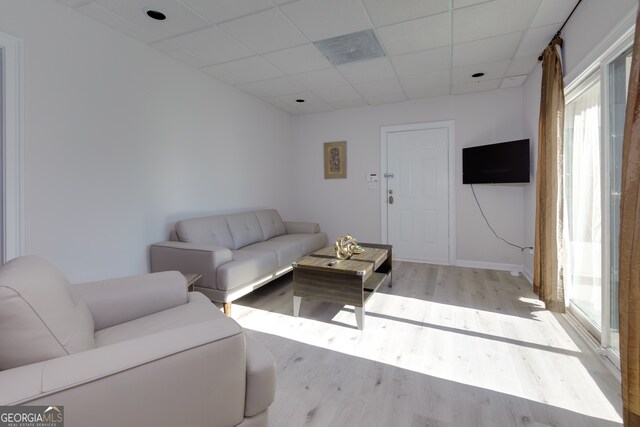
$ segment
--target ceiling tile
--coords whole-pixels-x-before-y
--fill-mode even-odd
[[[281,9],[302,32],[312,41],[316,41],[351,33],[371,28],[370,22],[366,12],[360,0],[300,0],[280,7]]]
[[[407,92],[406,93],[410,99],[418,99],[431,97],[444,96],[449,95],[451,89],[447,86],[445,87],[439,87],[420,90]]]
[[[518,75],[529,74],[538,63],[538,55],[531,55],[533,56],[522,57],[518,57],[514,58],[510,66],[507,71],[506,76],[516,76]]]
[[[449,13],[443,13],[393,25],[382,27],[377,30],[381,40],[389,55],[395,55],[434,48],[449,45],[451,41],[450,20]]]
[[[96,0],[99,5],[115,13],[123,18],[140,27],[157,35],[161,38],[166,38],[198,29],[211,24],[184,5],[173,0]],[[167,16],[166,20],[162,21],[153,20],[146,15],[146,10],[157,10],[162,12]]]
[[[259,98],[263,101],[268,103],[269,104],[278,108],[286,111],[285,108],[288,108],[288,104],[282,101],[281,101],[279,97],[267,97],[265,98]]]
[[[522,85],[526,80],[528,76],[526,75],[522,75],[518,76],[506,77],[501,83],[500,88],[505,88],[518,87]]]
[[[551,40],[559,28],[557,24],[531,29],[525,33],[525,35],[517,51],[515,56],[521,57],[522,56],[529,56],[540,55]]]
[[[164,40],[157,42],[151,43],[150,46],[181,62],[183,62],[192,66],[199,68],[206,65],[204,61],[189,54],[179,49],[175,46],[168,40]]]
[[[255,96],[262,97],[274,97],[302,92],[304,92],[304,88],[287,76],[245,84],[237,86],[239,88]]]
[[[493,0],[453,0],[453,8],[455,9],[465,7],[482,3],[485,3]]]
[[[392,62],[397,74],[401,76],[406,75],[418,74],[450,68],[451,64],[451,49],[449,46],[429,50],[410,53],[391,57]]]
[[[409,98],[403,93],[397,93],[393,94],[378,95],[365,98],[368,103],[372,105],[384,104],[389,103],[393,103],[405,101]]]
[[[235,84],[246,83],[269,79],[281,76],[284,74],[265,60],[258,56],[238,60],[203,68],[202,70],[207,73],[215,76],[228,83]]]
[[[300,104],[310,105],[311,104],[325,103],[321,98],[316,95],[308,91],[306,92],[297,93],[289,95],[285,95],[278,97],[284,104],[293,107],[300,106]],[[298,99],[302,99],[306,102],[302,103],[297,102]]]
[[[364,0],[364,3],[375,26],[382,26],[440,13],[449,11],[449,0],[431,0],[427,1],[423,0]]]
[[[357,83],[376,80],[380,80],[395,77],[395,73],[391,64],[391,63],[387,57],[368,60],[350,63],[341,65],[337,67],[344,77],[352,83]]]
[[[134,24],[120,16],[109,10],[104,8],[96,3],[89,3],[77,8],[78,11],[99,21],[138,40],[144,43],[149,43],[160,38],[159,36],[139,26]]]
[[[225,62],[250,56],[254,54],[253,52],[216,27],[212,27],[205,29],[169,39],[175,46],[192,55],[203,60],[207,65]]]
[[[382,95],[393,94],[403,92],[403,88],[397,78],[359,83],[353,85],[356,90],[365,98]]]
[[[347,100],[334,102],[329,104],[330,105],[337,109],[348,108],[352,108],[369,105],[368,104],[364,99],[353,99],[351,100]]]
[[[310,71],[324,69],[331,66],[328,60],[310,43],[300,46],[262,55],[265,59],[283,71],[288,74],[295,74]]]
[[[402,85],[407,93],[417,91],[441,87],[448,87],[450,84],[450,70],[441,70],[439,71],[409,76],[405,76],[400,78]]]
[[[89,3],[92,0],[57,0],[61,3],[67,6],[73,7],[77,7],[77,6]]]
[[[568,17],[576,3],[576,0],[542,0],[542,1],[531,25],[531,27],[536,27],[559,23],[562,23]]]
[[[453,44],[509,33],[526,30],[538,7],[540,0],[515,1],[511,0],[496,0],[461,9],[453,10]]]
[[[218,0],[214,1],[208,0],[180,0],[212,22],[218,23],[233,19],[256,12],[268,9],[273,7],[273,3],[269,0]]]
[[[291,114],[303,114],[324,112],[331,111],[335,109],[335,108],[326,103],[322,103],[310,104],[303,103],[289,109],[288,109]]]
[[[480,81],[496,79],[501,79],[505,74],[511,62],[510,60],[503,60],[489,63],[453,68],[453,85],[460,85],[468,83],[474,83]],[[476,78],[471,77],[472,73],[481,72],[485,73],[484,77]]]
[[[454,85],[452,89],[452,94],[456,95],[469,93],[480,92],[484,91],[495,90],[499,88],[501,82],[500,78],[495,80],[488,80],[471,83],[462,84],[458,85]]]
[[[286,48],[302,44],[308,42],[297,29],[283,16],[281,12],[274,8],[269,10],[224,23],[220,24],[220,28],[227,32],[250,48],[259,53],[263,53]]]
[[[360,99],[362,98],[358,92],[351,86],[347,85],[348,86],[342,86],[315,90],[314,93],[327,102],[330,103],[340,102],[350,100]]]
[[[465,43],[458,44],[453,46],[453,66],[455,67],[488,62],[512,58],[514,55],[522,36],[522,32],[518,32]]]
[[[334,68],[326,68],[328,69],[313,71],[290,76],[309,90],[313,90],[331,87],[347,85],[348,83],[340,73]]]

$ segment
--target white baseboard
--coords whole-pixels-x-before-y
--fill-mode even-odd
[[[477,261],[463,260],[456,260],[456,264],[457,266],[474,268],[494,270],[509,271],[516,271],[520,273],[523,272],[523,265],[510,264],[502,263],[494,263]]]
[[[523,266],[522,273],[524,277],[528,280],[531,285],[533,285],[533,274],[528,268]]]

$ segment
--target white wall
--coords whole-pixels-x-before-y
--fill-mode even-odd
[[[590,66],[583,61],[623,19],[629,13],[636,8],[637,2],[633,0],[602,1],[598,0],[583,0],[567,24],[562,35],[564,40],[563,53],[563,69],[565,77],[574,76],[584,71],[585,67]],[[534,71],[529,75],[523,87],[523,105],[525,137],[529,138],[531,142],[532,158],[532,183],[524,189],[524,231],[525,239],[532,242],[535,230],[535,171],[538,136],[538,126],[541,80],[542,76],[541,67],[536,67]],[[531,273],[533,269],[533,255],[525,252],[523,262],[525,269],[525,273]],[[565,80],[565,85],[569,83]]]
[[[541,89],[542,66],[539,63],[528,77],[523,87],[523,101],[524,127],[525,137],[530,139],[531,179],[531,183],[524,187],[523,200],[523,217],[524,235],[525,241],[529,242],[528,246],[534,246],[535,224],[535,217],[536,203],[535,199],[536,185],[535,186],[537,158],[538,136],[539,112]],[[524,251],[523,256],[524,275],[532,282],[533,270],[533,255],[528,251]]]
[[[361,241],[380,241],[380,186],[375,190],[369,189],[365,180],[366,172],[385,173],[380,168],[380,126],[448,120],[455,119],[456,147],[456,192],[457,260],[522,265],[522,257],[519,250],[510,247],[495,238],[485,224],[478,210],[468,185],[462,185],[461,168],[461,147],[487,144],[523,138],[522,89],[516,88],[467,95],[441,97],[407,102],[298,116],[293,121],[293,153],[296,160],[293,171],[296,217],[305,220],[318,220],[331,241],[348,231]],[[523,244],[523,186],[477,185],[477,194],[491,223],[503,237],[518,244]],[[323,142],[347,140],[347,180],[325,180],[323,173]]]
[[[265,207],[277,207],[285,218],[291,218],[291,176],[282,165],[290,164],[290,116],[207,76],[54,1],[24,1],[2,0],[0,4],[0,31],[23,39],[25,74],[25,178],[26,252],[43,256],[61,268],[73,282],[147,272],[148,268],[148,244],[166,239],[168,229],[178,219],[218,211]]]
[[[591,0],[583,0],[565,27],[562,36],[564,41],[563,52],[563,70],[565,76],[572,74],[581,64],[583,60],[618,24],[626,14],[637,6],[637,0],[617,0],[613,1]]]

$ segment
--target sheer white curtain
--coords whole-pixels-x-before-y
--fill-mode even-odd
[[[565,117],[565,190],[564,207],[565,211],[564,234],[565,243],[564,268],[566,281],[569,285],[569,299],[600,327],[601,320],[601,197],[600,110],[600,84],[595,83],[566,106]]]

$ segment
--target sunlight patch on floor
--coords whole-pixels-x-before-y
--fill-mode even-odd
[[[368,303],[364,331],[357,330],[353,308],[303,300],[299,319],[294,317],[288,308],[281,307],[280,313],[234,304],[234,318],[244,327],[333,351],[390,365],[446,380],[508,394],[588,415],[602,418],[604,412],[610,416],[606,419],[618,422],[620,418],[583,365],[574,362],[582,356],[580,350],[549,312],[539,311],[526,318],[488,311],[381,293],[373,296]],[[567,382],[554,389],[553,384],[558,381],[553,372],[560,372],[566,378],[579,377],[581,386],[579,390]],[[533,371],[532,366],[545,366],[548,370]],[[538,389],[552,390],[543,396],[536,393]]]

